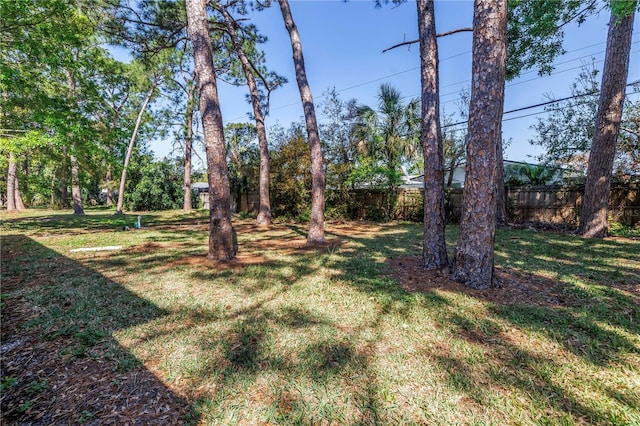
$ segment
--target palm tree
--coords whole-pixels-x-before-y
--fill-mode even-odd
[[[404,106],[400,91],[388,84],[381,84],[378,93],[378,107],[377,111],[368,106],[361,106],[358,111],[358,117],[354,130],[354,136],[359,140],[360,150],[365,156],[369,157],[387,168],[389,172],[400,172],[401,167],[410,163],[419,157],[420,151],[420,103],[417,97]]]

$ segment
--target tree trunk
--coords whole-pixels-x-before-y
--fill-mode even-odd
[[[423,211],[424,215],[423,252],[424,268],[428,270],[440,269],[448,266],[448,261],[445,238],[445,222],[443,149],[440,124],[439,95],[438,54],[433,0],[418,0],[417,2],[421,65],[421,80],[422,130],[421,134],[424,162],[424,198]]]
[[[13,152],[10,152],[9,155],[7,177],[7,211],[13,211],[17,210],[15,199],[15,193],[17,170],[17,164]]]
[[[113,180],[111,165],[109,165],[108,168],[106,176],[107,187],[106,198],[106,205],[110,207],[113,205],[113,192],[111,188],[111,183]]]
[[[311,216],[307,241],[309,245],[324,243],[324,238],[325,179],[323,167],[323,156],[321,150],[318,128],[312,94],[307,79],[301,42],[297,28],[293,20],[288,0],[278,0],[286,27],[289,33],[292,47],[296,78],[303,106],[309,144],[312,180]]]
[[[63,145],[62,149],[65,160],[62,161],[62,162],[54,171],[51,182],[51,188],[50,207],[53,209],[57,208],[60,209],[64,208],[64,204],[66,200],[66,183],[64,177],[61,175],[64,173],[65,167],[64,163],[66,162],[66,151]]]
[[[25,210],[26,208],[20,187],[19,180],[19,175],[20,174],[16,173],[15,190],[15,196],[16,208],[19,210]],[[28,160],[29,159],[25,158],[22,163],[21,172],[22,177],[28,178],[29,174],[29,165]]]
[[[126,180],[127,170],[135,143],[143,115],[154,92],[157,86],[157,82],[154,81],[151,88],[145,97],[145,98],[137,116],[136,122],[130,140],[126,154],[123,168],[119,185],[118,201],[117,202],[116,214],[123,214],[123,205],[125,184]]]
[[[82,202],[79,174],[79,168],[77,158],[75,155],[76,147],[76,143],[72,141],[71,152],[69,156],[70,161],[71,179],[72,199],[73,203],[74,215],[83,215],[84,213]],[[75,97],[76,85],[74,74],[66,68],[65,73],[67,79],[67,83],[74,97]]]
[[[18,174],[16,174],[15,179],[15,197],[14,195],[16,208],[19,212],[26,209],[21,192],[19,188],[20,187]]]
[[[230,194],[222,116],[220,109],[212,51],[212,46],[209,34],[209,23],[206,8],[206,0],[186,0],[186,6],[189,33],[192,43],[199,98],[199,105],[202,121],[207,160],[209,191],[210,213],[209,258],[219,260],[232,260],[235,256],[235,250],[230,205]]]
[[[21,172],[22,176],[28,179],[29,175],[29,157],[25,155],[25,159],[22,162],[22,170]]]
[[[452,186],[453,179],[453,175],[455,168],[456,167],[454,162],[452,161],[449,166],[448,168],[449,172],[447,178],[446,188],[451,188]]]
[[[71,169],[71,173],[72,195],[74,215],[84,215],[84,209],[83,211],[79,174],[79,168],[77,159],[75,154],[71,154],[70,157]]]
[[[498,137],[497,154],[495,182],[496,188],[496,203],[497,207],[496,214],[496,223],[497,227],[503,227],[507,226],[508,222],[506,198],[504,179],[504,165],[503,156],[502,137]]]
[[[586,237],[599,238],[607,236],[608,232],[608,209],[611,181],[616,145],[619,132],[627,78],[635,7],[636,1],[634,1],[632,11],[629,15],[622,17],[616,16],[612,11],[610,19],[604,68],[594,134],[589,158],[586,181],[579,227],[579,233]]]
[[[55,207],[55,203],[56,183],[56,174],[55,169],[51,180],[50,189],[50,201],[49,205],[51,209]]]
[[[70,168],[68,161],[68,152],[67,148],[64,144],[62,147],[62,153],[63,159],[59,167],[56,169],[52,183],[53,186],[58,190],[51,193],[57,192],[59,195],[57,202],[57,209],[65,209],[68,205],[68,172]],[[55,207],[56,203],[55,197],[52,195],[52,207]]]
[[[69,206],[68,181],[68,176],[65,170],[65,174],[59,182],[58,187],[60,198],[58,202],[58,209],[65,209]]]
[[[453,278],[469,287],[478,289],[487,288],[493,285],[494,267],[494,244],[496,221],[496,211],[495,176],[498,140],[501,136],[501,129],[505,82],[506,46],[507,0],[475,0],[474,15],[472,82],[469,115],[466,171],[460,234],[456,249]]]
[[[270,225],[271,221],[270,199],[269,192],[269,153],[266,130],[264,122],[264,116],[260,102],[260,95],[256,81],[254,76],[252,67],[237,36],[235,28],[235,22],[224,6],[221,10],[224,17],[227,30],[236,50],[243,68],[250,94],[256,124],[256,128],[259,145],[260,157],[259,186],[259,212],[256,220],[257,225],[265,226]]]
[[[192,80],[188,84],[188,97],[187,106],[185,114],[185,159],[184,182],[183,186],[184,192],[183,212],[189,212],[192,208],[192,190],[191,186],[192,158],[193,130],[193,122],[195,87]]]

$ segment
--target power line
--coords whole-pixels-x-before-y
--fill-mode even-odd
[[[519,116],[507,118],[508,119],[503,119],[503,123],[505,121],[510,121],[518,119],[545,113],[563,110],[565,108],[554,108],[552,109],[546,110]],[[640,93],[640,91],[633,91],[625,93],[625,96]],[[639,82],[635,82],[633,83],[626,85],[628,86],[633,84],[637,84]],[[593,92],[590,94],[594,94],[600,92],[598,91],[597,92]],[[513,112],[515,111],[510,111]]]
[[[377,78],[336,90],[336,93],[341,93],[356,88],[411,72],[419,69],[421,67],[413,67]],[[505,86],[509,87],[537,80],[542,78],[559,74],[583,67],[579,66],[555,72],[547,76],[539,76],[528,80],[511,82]],[[594,56],[606,52],[604,51],[599,51],[590,54],[556,63],[553,66],[561,65]],[[564,55],[606,44],[606,42],[600,42],[568,51]],[[442,62],[471,53],[473,51],[469,50],[442,59],[438,62]],[[299,102],[294,102],[269,109],[273,111],[284,109],[292,106],[299,105]],[[469,82],[470,78],[465,80],[440,87],[440,89],[450,87]],[[537,72],[537,68],[523,72],[521,76]],[[460,93],[456,91],[440,95],[441,98],[450,95]],[[323,94],[316,97],[315,100],[323,99],[326,95]],[[232,119],[231,121],[240,120],[245,116]],[[637,40],[630,45],[639,44],[640,40]],[[442,103],[449,103],[458,99],[454,99]],[[419,95],[419,92],[411,95],[408,97]],[[600,60],[593,63],[600,63],[605,60]]]
[[[503,116],[509,114],[536,108],[572,99],[579,98],[596,94],[600,92],[599,90],[593,91],[552,100],[536,104],[518,108],[503,112]],[[546,110],[524,115],[504,119],[501,121],[509,121],[545,113],[561,110],[562,108],[557,108],[555,109]],[[458,122],[444,125],[440,128],[446,128],[453,127],[468,123],[468,120]],[[640,80],[629,83],[624,87],[629,87],[640,83]],[[632,91],[625,94],[625,96],[640,93],[640,89],[639,91]]]
[[[506,88],[538,80],[547,76],[542,76],[527,80],[511,82],[505,86]],[[574,67],[554,72],[553,76],[567,72],[582,68],[584,66],[582,65]],[[441,98],[451,95],[455,94],[459,94],[459,90],[455,92],[449,92],[445,94],[440,95]],[[461,98],[457,98],[441,102],[441,105],[453,102],[458,100]],[[603,60],[595,61],[591,62],[594,64],[598,64],[604,62],[604,58]],[[463,82],[468,82],[471,80],[466,80]]]
[[[538,80],[539,79],[560,74],[582,68],[583,65],[562,70],[556,71],[549,75],[539,76],[531,79],[514,81],[507,84],[506,87],[510,87]],[[553,64],[556,66],[561,65],[591,57],[605,53],[605,51],[598,51],[590,54]],[[606,43],[607,42],[599,43],[570,51],[566,53],[572,53],[574,52]],[[464,83],[467,83],[471,80],[466,80],[440,87],[444,88],[453,86]],[[522,73],[521,76],[538,72],[538,70],[534,69]],[[460,93],[456,91],[440,95],[442,98],[451,95]],[[604,62],[604,58],[601,60],[591,62],[597,64]],[[443,102],[444,103],[450,103],[458,99],[454,99]],[[640,43],[640,39],[630,44],[632,45]],[[412,95],[410,96],[415,96],[419,94],[419,92]]]
[[[413,67],[408,69],[377,78],[361,83],[337,90],[336,89],[336,93],[340,93],[346,91],[363,86],[380,81],[386,80],[386,79],[411,72],[419,69],[421,67]],[[282,109],[299,104],[299,102],[292,102],[294,103],[287,104],[272,108],[270,108],[270,111]],[[472,52],[470,50],[442,59],[440,62],[455,58],[461,56],[462,56]],[[325,95],[321,95],[315,98],[316,100],[321,99],[325,97]]]
[[[397,76],[408,72],[417,70],[421,67],[414,67],[394,73],[365,82],[337,90],[335,91],[338,93],[386,79],[388,78]],[[591,54],[557,63],[554,66],[560,65],[589,57],[597,54],[604,53],[604,50]],[[458,57],[471,53],[472,53],[471,49],[439,60],[440,63]],[[573,50],[565,53],[565,54],[572,53],[582,50],[601,45],[606,44],[606,42],[600,42]],[[466,81],[450,84],[440,88],[444,88],[470,81],[471,80],[464,80]],[[522,75],[538,72],[538,70],[535,69],[529,70],[521,74]],[[640,40],[632,43],[632,45],[640,42]]]

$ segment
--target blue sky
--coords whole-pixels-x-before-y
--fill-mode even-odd
[[[376,9],[372,0],[348,1],[312,1],[290,0],[293,16],[301,36],[309,82],[317,105],[323,100],[322,94],[330,87],[335,87],[343,99],[356,98],[360,103],[375,106],[377,91],[381,83],[389,83],[398,88],[407,99],[419,96],[420,88],[418,45],[399,48],[383,54],[383,49],[400,42],[417,38],[417,15],[415,3],[410,1],[399,6],[387,5]],[[580,26],[570,25],[566,27],[564,48],[568,53],[556,59],[557,67],[551,76],[539,77],[536,70],[525,73],[519,78],[507,83],[505,98],[505,111],[546,101],[545,93],[557,98],[570,96],[570,85],[580,72],[580,66],[594,58],[596,67],[601,69],[605,50],[609,13],[605,10]],[[251,19],[269,40],[263,47],[269,68],[287,77],[289,83],[271,94],[271,111],[266,123],[268,127],[278,123],[284,127],[301,118],[303,113],[296,83],[288,34],[284,26],[279,8],[275,2],[271,8],[251,15]],[[457,113],[456,101],[461,90],[468,85],[471,75],[471,33],[461,33],[439,39],[441,101],[443,109],[448,113]],[[513,139],[504,158],[517,161],[532,161],[531,157],[540,153],[540,148],[527,143],[532,134],[529,128],[539,115],[505,121],[503,125],[504,139]],[[436,24],[438,33],[472,25],[473,1],[436,1]],[[219,89],[224,123],[248,121],[247,113],[252,109],[245,99],[246,90],[220,82]],[[635,18],[629,81],[640,80],[640,19]],[[155,141],[150,145],[158,157],[169,155],[172,143]],[[506,116],[510,118],[542,111],[540,108]]]

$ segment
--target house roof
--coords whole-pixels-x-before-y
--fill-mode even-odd
[[[207,182],[194,182],[196,183],[192,183],[191,188],[194,189],[202,190],[207,189],[208,191],[209,185]]]

